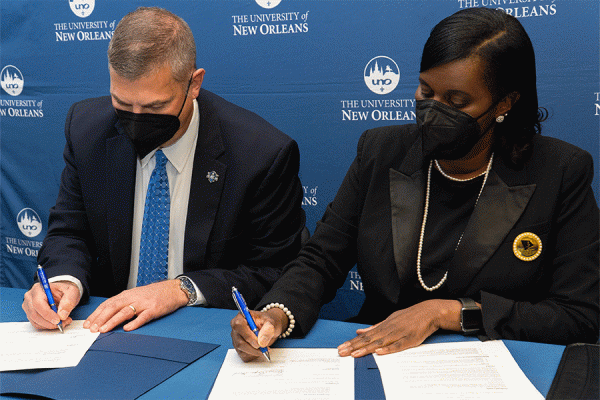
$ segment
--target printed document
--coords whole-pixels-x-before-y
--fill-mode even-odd
[[[354,360],[350,357],[339,357],[336,349],[280,348],[270,349],[271,363],[262,358],[245,364],[233,349],[229,349],[208,400],[254,399],[267,400],[319,399],[354,400]]]
[[[76,366],[96,339],[100,333],[92,333],[87,329],[82,328],[84,320],[76,320],[66,327],[63,334],[58,329],[52,330],[38,330],[28,322],[14,322],[0,323],[0,336],[2,340],[0,344],[0,371],[9,371],[29,369],[71,367]]]
[[[467,342],[426,344],[397,353],[374,357],[378,366],[387,400],[400,399],[417,399],[421,400],[436,399],[486,400],[545,399],[523,373],[502,341],[488,341],[486,342]]]

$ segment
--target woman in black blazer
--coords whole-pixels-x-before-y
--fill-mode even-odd
[[[239,355],[246,361],[262,355],[257,347],[270,345],[279,337],[305,334],[313,326],[321,306],[332,299],[355,263],[363,283],[366,301],[353,321],[375,325],[357,331],[357,337],[337,347],[340,355],[359,357],[370,353],[385,354],[417,346],[438,329],[510,339],[554,343],[597,342],[599,325],[598,252],[599,221],[598,208],[591,186],[593,174],[592,159],[587,152],[564,142],[540,135],[544,113],[538,108],[534,53],[530,39],[517,19],[501,11],[483,8],[462,10],[440,22],[431,33],[423,52],[418,87],[415,93],[417,124],[385,127],[366,131],[359,140],[357,155],[336,196],[298,257],[286,267],[286,272],[260,302],[263,312],[253,314],[260,331],[258,340],[239,315],[232,322],[232,340]]]

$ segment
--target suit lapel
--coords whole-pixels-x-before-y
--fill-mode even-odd
[[[463,291],[498,248],[524,211],[535,189],[535,185],[524,185],[526,178],[525,170],[517,171],[509,170],[499,158],[490,172],[487,182],[476,207],[467,225],[459,247],[450,266],[446,285],[451,293]],[[390,169],[390,192],[394,256],[401,285],[410,284],[416,277],[416,262],[419,238],[424,208],[424,194],[427,183],[426,173],[422,167],[423,163],[420,138],[411,148],[398,170]],[[501,176],[510,179],[511,186],[507,185]]]
[[[118,290],[122,290],[126,288],[129,275],[131,254],[133,210],[135,187],[136,163],[137,157],[132,144],[123,133],[107,139],[106,144],[106,186],[107,190],[106,197],[106,204],[108,239],[109,251],[115,284]]]
[[[389,174],[390,178],[390,193],[394,257],[397,271],[401,286],[409,284],[412,279],[416,279],[416,260],[418,243],[424,208],[424,188],[426,184],[426,177],[421,167],[422,165],[421,141],[419,138],[413,145],[398,170],[390,169]]]
[[[447,283],[449,291],[453,293],[464,291],[481,268],[490,258],[502,243],[504,239],[523,213],[535,189],[535,184],[530,185],[508,186],[493,168],[489,174],[487,182],[476,207],[468,223],[459,246],[450,265]],[[516,172],[517,180],[524,181],[524,171]]]
[[[221,136],[220,123],[207,104],[200,99],[200,94],[198,101],[200,120],[198,136],[194,159],[193,170],[189,197],[187,218],[185,231],[183,264],[184,272],[193,269],[197,269],[204,264],[208,240],[213,227],[216,215],[220,202],[226,178],[227,165],[217,159],[225,152]]]

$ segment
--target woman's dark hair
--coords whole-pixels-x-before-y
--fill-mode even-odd
[[[547,113],[545,109],[538,109],[536,82],[535,55],[532,44],[526,32],[517,19],[500,10],[484,8],[472,8],[459,11],[443,20],[434,27],[424,47],[420,68],[421,72],[458,60],[477,55],[485,63],[484,79],[495,103],[512,93],[517,92],[519,97],[512,107],[503,123],[495,124],[495,150],[511,167],[518,168],[531,156],[533,136],[541,132],[541,123],[546,117]]]

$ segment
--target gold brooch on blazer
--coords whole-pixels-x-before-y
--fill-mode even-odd
[[[538,236],[530,232],[526,232],[521,234],[516,237],[513,243],[513,251],[516,257],[523,261],[533,261],[541,254],[542,250],[542,244],[541,240]]]

